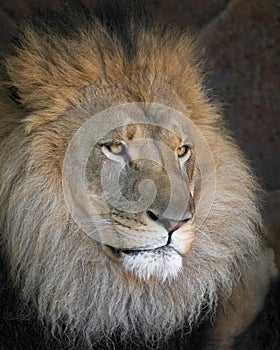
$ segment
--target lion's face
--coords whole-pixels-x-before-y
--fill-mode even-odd
[[[117,263],[121,264],[124,270],[134,273],[139,277],[147,280],[152,276],[162,280],[175,277],[182,268],[182,256],[188,253],[194,238],[195,205],[194,196],[197,189],[198,178],[195,163],[194,141],[187,128],[180,124],[180,119],[171,119],[169,129],[160,125],[162,114],[170,115],[178,112],[164,106],[132,104],[103,111],[100,119],[106,127],[104,133],[98,137],[84,164],[77,163],[78,168],[85,166],[85,186],[89,201],[77,200],[79,208],[88,214],[81,226],[92,238],[100,241],[104,252]],[[121,126],[115,127],[106,120],[107,114],[114,113],[114,119],[121,107],[130,117]],[[67,172],[72,173],[76,171],[71,161],[71,169],[65,170],[64,178]],[[70,146],[67,163],[73,156]],[[81,150],[85,146],[83,141],[78,143]],[[92,123],[95,124],[98,117],[92,116]],[[140,113],[142,123],[137,122]],[[93,208],[98,217],[90,212]],[[135,108],[136,118],[132,115]],[[76,187],[78,193],[82,188]]]

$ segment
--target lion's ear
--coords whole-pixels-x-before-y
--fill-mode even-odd
[[[54,120],[60,116],[63,112],[77,101],[78,95],[82,88],[94,80],[95,73],[94,62],[90,62],[92,69],[88,69],[90,59],[86,53],[79,50],[77,42],[68,40],[54,35],[41,35],[28,28],[20,38],[20,46],[15,49],[15,54],[10,56],[6,61],[7,83],[10,91],[15,91],[18,99],[22,107],[26,112],[26,127],[28,132],[41,125]],[[84,71],[83,66],[87,66],[87,72]]]

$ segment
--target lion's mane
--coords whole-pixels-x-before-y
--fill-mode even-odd
[[[51,10],[57,12],[35,19],[35,25],[28,24],[20,35],[20,44],[14,53],[6,57],[0,100],[0,205],[1,249],[9,265],[11,278],[20,289],[23,301],[36,307],[39,318],[50,326],[53,332],[68,332],[72,337],[81,336],[89,342],[110,338],[116,331],[124,338],[137,335],[143,341],[168,338],[174,331],[187,326],[191,327],[203,317],[214,317],[216,309],[228,299],[237,284],[246,286],[248,275],[262,255],[264,231],[259,206],[260,189],[249,167],[225,129],[217,105],[208,99],[202,87],[201,69],[193,55],[193,40],[189,35],[159,27],[153,27],[137,18],[125,22],[129,29],[124,34],[119,23],[115,32],[101,15],[99,21],[80,8],[76,19],[70,6],[67,11]],[[160,90],[164,85],[176,92],[189,116],[205,136],[213,155],[216,167],[216,192],[209,216],[196,232],[192,248],[184,258],[183,270],[176,280],[160,283],[141,280],[127,273],[104,254],[101,244],[92,240],[80,230],[70,217],[64,202],[61,176],[63,159],[68,142],[83,120],[83,110],[96,111],[120,102],[143,101],[162,103],[169,99]],[[61,22],[57,29],[47,21],[52,17]]]

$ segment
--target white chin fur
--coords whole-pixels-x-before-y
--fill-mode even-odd
[[[162,281],[169,280],[176,278],[182,267],[182,256],[177,253],[176,251],[171,248],[163,248],[149,251],[145,251],[127,254],[122,252],[121,255],[122,264],[125,270],[134,274],[138,277],[145,280],[149,280],[152,276]]]

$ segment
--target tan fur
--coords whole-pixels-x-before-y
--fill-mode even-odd
[[[81,90],[96,81],[100,81],[103,86],[111,86],[127,89],[127,99],[134,101],[152,102],[151,90],[155,85],[159,86],[163,84],[172,86],[176,81],[176,92],[183,101],[188,101],[188,108],[192,111],[198,121],[201,117],[203,123],[207,123],[206,116],[213,122],[215,107],[206,103],[204,94],[201,89],[198,67],[194,65],[194,60],[191,49],[193,39],[187,35],[179,37],[177,33],[169,33],[159,42],[157,38],[157,33],[139,33],[141,50],[135,60],[129,63],[123,60],[124,54],[120,46],[116,46],[114,39],[109,40],[101,27],[96,29],[93,33],[80,33],[77,39],[66,40],[60,37],[42,37],[35,33],[31,29],[27,30],[23,42],[23,48],[18,50],[18,55],[8,61],[7,66],[10,78],[9,84],[19,89],[24,106],[32,113],[27,119],[27,131],[55,119],[71,106],[76,104]],[[170,57],[172,57],[172,65],[170,65]],[[83,46],[79,44],[83,39]],[[145,74],[141,74],[144,70]]]
[[[217,106],[209,101],[204,91],[200,70],[192,54],[192,38],[173,31],[160,38],[156,30],[140,33],[140,51],[132,61],[125,60],[121,47],[114,38],[110,39],[100,26],[92,32],[81,32],[74,38],[67,40],[58,36],[40,36],[28,27],[22,39],[22,48],[17,50],[17,55],[9,58],[6,64],[9,79],[2,82],[0,106],[0,168],[1,245],[10,265],[12,277],[20,286],[25,303],[31,301],[36,308],[40,319],[48,322],[53,332],[62,331],[61,319],[73,338],[83,335],[89,343],[111,336],[118,329],[124,338],[136,335],[145,342],[152,339],[163,340],[187,323],[191,327],[200,317],[204,307],[206,314],[218,317],[211,336],[221,349],[227,349],[234,336],[246,328],[260,309],[274,270],[273,256],[265,246],[265,232],[258,206],[260,189],[242,155],[226,132]],[[64,202],[61,174],[66,148],[76,130],[93,114],[105,108],[125,102],[148,102],[163,103],[184,112],[199,128],[207,140],[215,161],[217,178],[215,199],[206,222],[196,231],[192,247],[183,258],[183,270],[176,280],[159,283],[155,277],[146,282],[123,270],[122,266],[105,252],[101,245],[84,234],[71,219]],[[21,108],[6,97],[7,87],[17,88],[22,104]],[[226,310],[230,321],[222,319],[222,310]],[[127,137],[134,137],[135,130],[129,129]],[[236,312],[229,310],[231,304],[236,305]],[[257,300],[257,305],[251,305],[251,299]],[[246,310],[242,310],[243,303],[247,303]],[[268,272],[258,274],[259,270]]]

